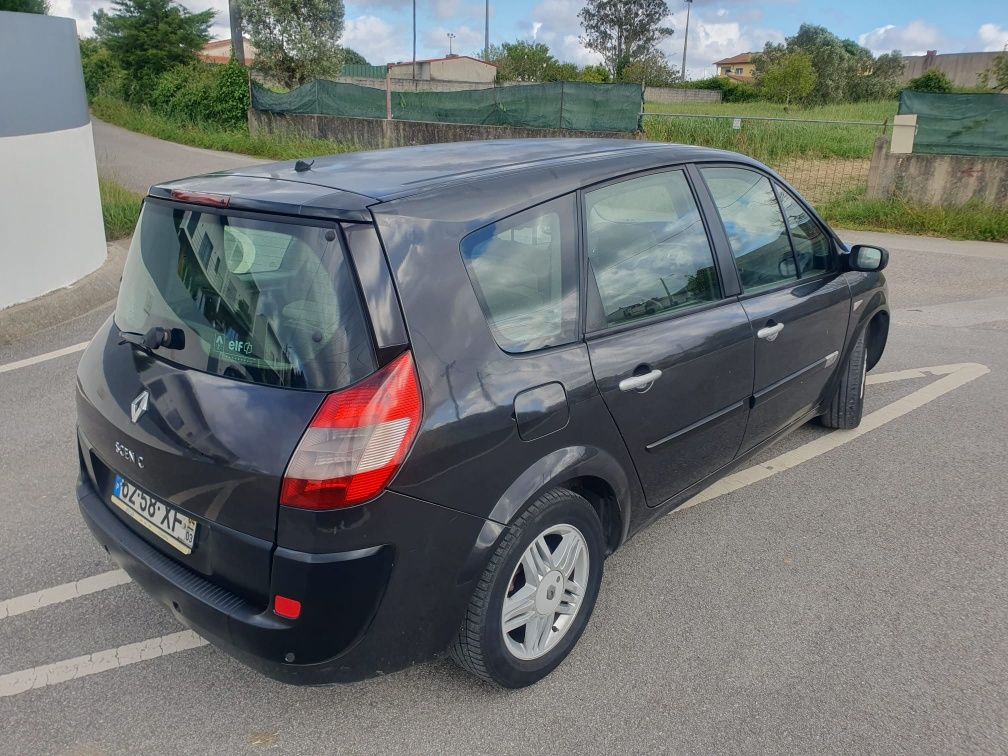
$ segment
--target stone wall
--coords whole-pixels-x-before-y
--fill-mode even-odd
[[[882,199],[899,196],[921,204],[940,206],[960,206],[972,201],[1008,208],[1008,158],[952,155],[906,154],[890,154],[886,138],[880,137],[876,142],[869,171],[868,197]]]
[[[424,144],[495,139],[539,138],[559,137],[568,138],[604,138],[643,139],[642,133],[601,132],[424,122],[342,117],[335,116],[274,114],[250,109],[248,113],[249,130],[252,135],[260,133],[293,133],[310,137],[328,139],[351,144],[363,149],[373,149]]]

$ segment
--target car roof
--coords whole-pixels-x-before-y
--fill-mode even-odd
[[[547,139],[508,139],[435,144],[346,153],[304,160],[311,166],[298,172],[295,160],[257,165],[169,182],[151,187],[152,196],[169,196],[171,191],[219,191],[239,200],[231,205],[253,209],[298,205],[303,215],[329,214],[342,217],[337,210],[345,210],[355,217],[373,204],[445,192],[458,193],[466,183],[494,181],[501,186],[535,175],[538,180],[548,179],[558,193],[582,186],[587,175],[594,181],[655,165],[706,159],[749,160],[735,153],[683,145],[614,138],[555,138]],[[269,179],[268,187],[259,183]]]

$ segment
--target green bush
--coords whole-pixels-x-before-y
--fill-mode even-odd
[[[206,63],[195,63],[170,69],[159,76],[147,101],[153,109],[166,116],[190,123],[206,123],[231,128],[239,128],[245,125],[249,99],[248,84],[244,68],[234,61],[222,66]]]
[[[758,101],[764,98],[755,85],[735,81],[726,77],[712,77],[707,79],[684,82],[681,86],[693,89],[710,89],[722,91],[722,102],[749,102]]]
[[[945,73],[937,69],[931,69],[919,77],[913,79],[908,83],[907,88],[915,91],[937,93],[946,93],[951,91],[953,87],[952,83]]]
[[[80,52],[86,90],[89,97],[101,95],[120,98],[125,95],[126,83],[126,75],[107,48],[96,40],[89,38],[80,41]]]

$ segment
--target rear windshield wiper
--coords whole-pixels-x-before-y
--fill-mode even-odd
[[[144,333],[124,331],[120,330],[120,345],[129,343],[142,348],[150,353],[162,347],[173,349],[184,349],[185,339],[184,331],[179,328],[166,329],[160,326],[154,326]]]

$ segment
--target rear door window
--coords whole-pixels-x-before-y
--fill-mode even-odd
[[[569,343],[577,338],[578,306],[577,233],[576,229],[574,195],[568,195],[534,207],[475,231],[462,241],[461,252],[470,278],[491,331],[499,346],[506,351],[516,353]]]
[[[711,246],[696,202],[683,171],[674,170],[644,176],[608,185],[586,193],[586,241],[589,258],[609,326],[718,300],[721,294]]]
[[[701,168],[701,172],[716,204],[732,249],[744,292],[749,293],[773,288],[786,282],[797,279],[797,270],[786,225],[769,179],[757,172],[741,168],[721,167]]]
[[[329,391],[344,387],[369,375],[376,367],[372,343],[360,297],[337,229],[261,217],[245,217],[192,206],[180,206],[149,199],[145,204],[126,263],[114,320],[119,330],[141,334],[156,326],[182,330],[184,345],[177,349],[160,348],[157,356],[190,368],[265,385]]]

